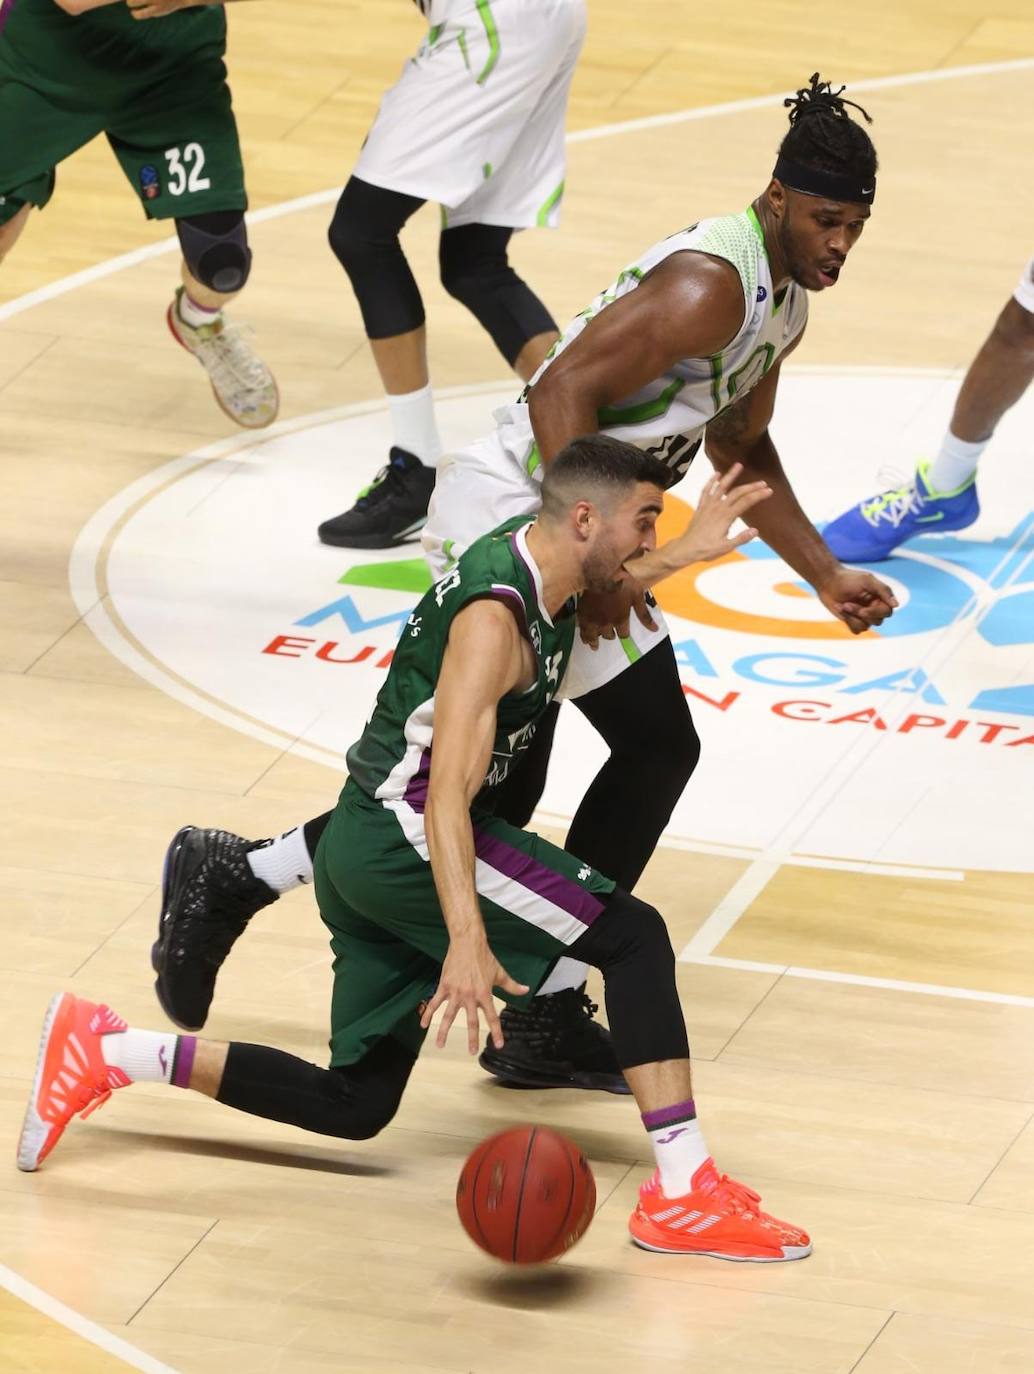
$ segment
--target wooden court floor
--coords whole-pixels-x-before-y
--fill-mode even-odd
[[[146,1086],[122,1093],[68,1136],[38,1175],[18,1175],[12,1158],[45,1002],[61,986],[109,1002],[132,1023],[162,1025],[147,966],[164,845],[187,821],[267,835],[324,809],[341,784],[333,769],[220,724],[141,679],[96,640],[69,593],[68,559],[80,529],[106,501],[162,465],[232,432],[194,368],[165,337],[162,315],[175,281],[175,255],[142,256],[105,275],[87,270],[168,236],[142,220],[104,144],[96,143],[61,168],[57,194],[0,271],[0,797],[0,971],[0,1134],[10,1152],[0,1175],[0,1372],[102,1374],[129,1367],[193,1374],[506,1374],[534,1363],[543,1371],[684,1370],[699,1374],[956,1374],[1034,1369],[1034,861],[1014,872],[967,871],[958,883],[787,865],[776,871],[704,962],[679,964],[703,1122],[723,1167],[761,1190],[771,1209],[809,1227],[816,1252],[800,1265],[740,1266],[646,1255],[629,1245],[624,1223],[649,1164],[635,1111],[626,1100],[571,1093],[509,1093],[484,1077],[458,1047],[425,1054],[397,1119],[378,1140],[351,1146],[237,1115],[201,1098]],[[1034,22],[1027,0],[880,0],[821,13],[799,0],[751,0],[736,8],[591,0],[590,34],[572,99],[567,198],[561,230],[522,236],[514,256],[560,318],[570,317],[641,248],[695,218],[742,205],[762,188],[785,123],[775,95],[815,71],[860,85],[883,165],[877,213],[839,289],[815,305],[800,365],[963,369],[1033,248]],[[262,0],[233,7],[229,60],[254,210],[329,191],[344,180],[379,97],[422,30],[404,0]],[[327,198],[254,224],[255,274],[235,313],[250,322],[280,381],[286,420],[379,395],[354,302],[324,244]],[[508,1274],[475,1254],[455,1221],[452,1194],[462,1158],[491,1129],[535,1118],[575,1136],[591,1155],[601,1205],[580,1247],[543,1273]],[[209,1027],[216,1036],[270,1042],[319,1062],[324,1054],[330,961],[310,894],[302,890],[263,913],[225,968]],[[436,214],[425,210],[405,233],[428,307],[434,383],[442,388],[504,380],[501,363],[435,280]],[[664,846],[640,889],[666,913],[677,950],[692,941],[749,871],[750,857]],[[994,996],[943,996],[899,984],[982,990]],[[805,979],[783,971],[793,964],[837,976]],[[49,289],[72,273],[86,273],[73,289]]]

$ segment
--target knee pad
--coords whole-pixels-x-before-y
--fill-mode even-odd
[[[372,339],[388,338],[420,328],[425,319],[420,293],[397,236],[405,222],[423,202],[416,198],[367,184],[351,177],[338,201],[328,232],[330,247],[350,278],[361,312],[367,336]]]
[[[210,290],[224,294],[239,292],[248,279],[252,260],[243,213],[239,211],[224,211],[186,217],[176,221],[176,228],[187,267],[193,277]]]
[[[556,331],[557,326],[545,306],[508,263],[507,248],[512,230],[495,226],[472,224],[444,230],[440,238],[439,255],[440,279],[445,290],[467,308],[488,332],[508,363],[512,365],[527,342],[542,333]]]

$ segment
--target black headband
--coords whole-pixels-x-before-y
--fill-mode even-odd
[[[804,194],[819,196],[839,202],[873,204],[877,179],[872,176],[868,185],[861,179],[819,170],[804,166],[780,154],[777,160],[772,176],[789,188]]]

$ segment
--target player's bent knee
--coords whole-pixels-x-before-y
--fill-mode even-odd
[[[401,1098],[401,1089],[396,1091],[393,1084],[380,1085],[364,1083],[361,1093],[355,1093],[347,1083],[339,1082],[334,1123],[338,1129],[326,1133],[353,1140],[364,1140],[373,1138],[387,1126],[396,1114]],[[331,1079],[340,1078],[342,1070],[331,1070]],[[336,1092],[332,1084],[332,1095]]]
[[[192,277],[203,286],[220,294],[234,294],[242,289],[250,274],[252,254],[248,243],[243,211],[220,211],[206,214],[185,217],[176,221],[177,232],[187,267]]]
[[[570,955],[601,969],[605,977],[617,970],[634,966],[651,982],[674,974],[674,954],[664,919],[656,908],[620,888],[616,888],[606,900],[604,908],[585,934],[578,939],[570,949]]]

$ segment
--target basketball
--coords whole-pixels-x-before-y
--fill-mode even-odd
[[[478,1246],[501,1261],[514,1264],[542,1263],[557,1257],[577,1242],[592,1220],[596,1199],[595,1181],[585,1155],[575,1143],[547,1127],[526,1125],[505,1130],[481,1142],[467,1159],[459,1177],[456,1198],[459,1217],[467,1233]]]

